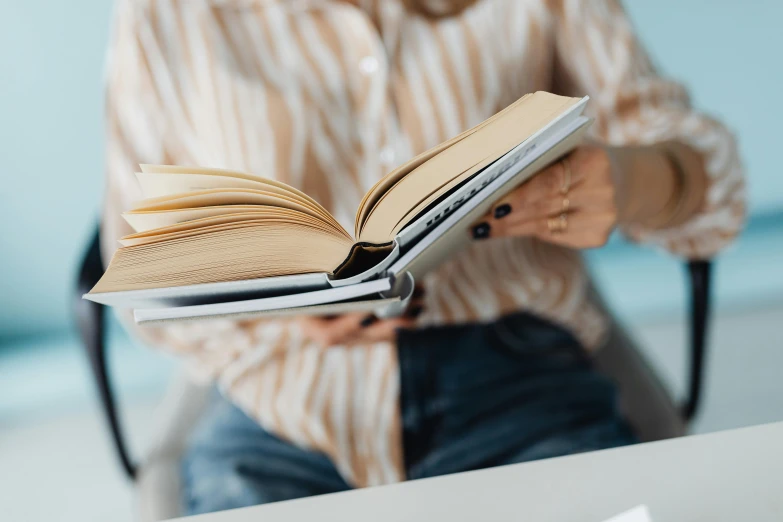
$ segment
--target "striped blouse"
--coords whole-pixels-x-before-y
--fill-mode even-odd
[[[119,0],[108,59],[107,126],[107,195],[103,227],[104,255],[109,256],[128,229],[119,214],[141,196],[133,175],[139,163],[188,164],[236,169],[278,179],[314,195],[349,231],[362,194],[392,167],[478,123],[529,91],[544,90],[575,96],[590,95],[595,137],[616,145],[678,140],[703,153],[709,177],[704,209],[686,223],[668,230],[625,230],[632,238],[690,258],[711,256],[737,234],[744,216],[743,178],[733,137],[719,123],[691,109],[684,87],[657,74],[617,0],[479,0],[445,17],[424,17],[401,0]],[[290,321],[217,321],[138,329],[137,333],[150,343],[181,356],[199,375],[216,380],[223,391],[266,429],[298,445],[327,453],[347,481],[359,487],[404,480],[398,394],[400,386],[395,348],[386,342],[363,347],[319,349]],[[519,309],[539,314],[571,330],[589,348],[599,347],[608,322],[587,294],[588,280],[579,252],[532,239],[518,238],[475,243],[427,276],[423,325],[489,320]]]

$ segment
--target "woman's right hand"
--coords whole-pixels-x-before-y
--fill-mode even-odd
[[[423,311],[422,300],[424,290],[418,286],[405,313],[400,317],[388,319],[378,319],[375,315],[366,313],[354,313],[328,317],[317,317],[307,316],[301,318],[297,321],[306,337],[315,342],[324,349],[334,346],[347,346],[395,341],[397,330],[415,327],[416,320]]]

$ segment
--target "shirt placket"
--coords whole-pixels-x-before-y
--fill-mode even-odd
[[[400,130],[392,93],[391,80],[394,73],[391,56],[378,29],[366,12],[359,8],[353,6],[352,27],[352,42],[355,76],[353,80],[354,98],[356,105],[356,116],[355,123],[362,150],[362,156],[359,167],[363,190],[368,190],[376,181],[404,159],[405,155],[401,147]]]

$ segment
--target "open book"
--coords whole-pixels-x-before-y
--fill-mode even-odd
[[[489,209],[493,202],[548,164],[573,149],[590,120],[581,114],[587,100],[539,92],[527,95],[480,124],[418,156],[387,174],[366,193],[356,213],[353,235],[343,228],[331,214],[310,196],[284,183],[239,172],[203,168],[143,165],[137,176],[145,198],[123,216],[136,232],[123,238],[102,279],[85,297],[104,304],[134,308],[137,323],[192,318],[297,313],[329,314],[366,308],[387,316],[401,310],[413,288],[414,280],[456,251],[468,240],[467,226]]]

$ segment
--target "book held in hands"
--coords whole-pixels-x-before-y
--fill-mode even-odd
[[[386,318],[401,313],[412,295],[414,282],[470,241],[468,226],[488,212],[495,201],[576,147],[591,120],[582,114],[588,100],[538,92],[526,95],[484,122],[421,154],[384,176],[365,194],[356,212],[353,234],[343,228],[327,210],[307,194],[278,181],[234,171],[190,167],[143,165],[137,176],[145,198],[123,216],[136,232],[123,238],[104,275],[85,298],[111,306],[133,308],[136,323],[222,317],[240,318],[305,314],[333,314],[365,310]]]

